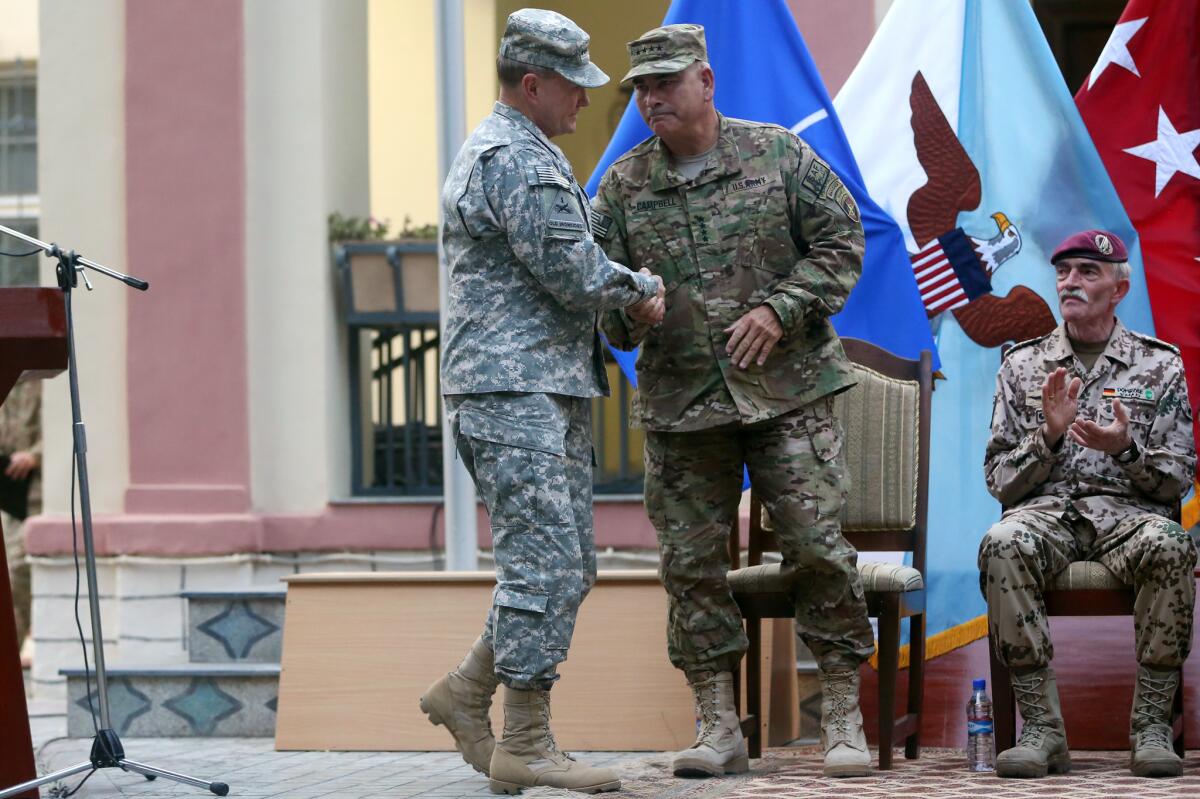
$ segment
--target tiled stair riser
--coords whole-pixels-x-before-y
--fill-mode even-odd
[[[280,663],[282,651],[282,635],[285,607],[285,596],[283,592],[214,593],[184,592],[188,605],[188,649],[190,663]]]
[[[149,670],[110,670],[108,684],[110,716],[114,729],[123,737],[253,737],[274,735],[278,686],[278,666],[247,667],[240,673],[189,673],[183,668],[166,672]],[[68,683],[68,736],[87,737],[94,734],[93,722],[86,698],[85,678],[80,670],[67,671]],[[95,678],[92,674],[91,688],[94,704]]]

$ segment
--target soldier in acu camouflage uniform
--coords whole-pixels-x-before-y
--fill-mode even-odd
[[[549,138],[574,131],[578,111],[587,104],[586,88],[604,84],[608,77],[588,60],[588,35],[563,15],[527,8],[509,16],[497,60],[502,93],[492,112],[469,137],[453,163],[443,190],[443,241],[450,282],[441,383],[457,448],[490,514],[498,582],[483,633],[458,669],[435,683],[420,700],[432,723],[446,725],[469,764],[489,776],[493,792],[518,793],[522,787],[544,785],[590,792],[621,787],[612,770],[586,767],[558,750],[549,728],[549,692],[571,641],[577,610],[596,578],[592,514],[591,399],[609,393],[598,334],[598,312],[628,307],[632,316],[654,320],[662,317],[662,281],[609,261],[592,237],[589,203],[564,156]],[[498,681],[505,684],[505,729],[499,743],[492,737],[487,712]]]
[[[850,776],[868,773],[870,762],[858,707],[858,667],[875,646],[853,549],[840,534],[839,516],[848,486],[841,453],[842,429],[832,414],[832,396],[853,385],[847,361],[829,318],[840,310],[860,274],[864,240],[858,209],[843,183],[805,143],[784,128],[724,117],[713,106],[714,75],[707,61],[703,27],[674,24],[650,31],[629,45],[632,67],[623,80],[633,82],[637,105],[655,135],[613,163],[601,182],[595,205],[599,239],[612,259],[663,277],[667,315],[657,327],[620,310],[608,313],[603,324],[611,341],[624,348],[641,345],[633,420],[646,429],[646,507],[658,534],[662,579],[669,596],[669,656],[691,683],[703,723],[696,744],[675,756],[674,771],[679,776],[711,776],[747,770],[747,753],[733,703],[732,673],[749,645],[728,582],[728,538],[741,498],[743,462],[774,523],[786,566],[797,573],[797,625],[821,666],[826,775]]]
[[[998,756],[999,776],[1037,776],[1069,770],[1070,762],[1053,671],[1049,666],[1053,653],[1041,590],[1074,561],[1096,560],[1135,591],[1135,629],[1138,670],[1131,719],[1132,771],[1137,776],[1177,776],[1183,767],[1171,747],[1171,709],[1182,665],[1191,647],[1196,552],[1190,537],[1171,517],[1192,480],[1196,464],[1191,417],[1180,354],[1173,345],[1127,330],[1113,314],[1116,306],[1128,291],[1130,274],[1125,246],[1115,234],[1092,230],[1070,236],[1053,254],[1063,324],[1046,336],[1016,345],[1007,353],[999,372],[985,468],[989,489],[1005,508],[1002,519],[987,532],[980,547],[981,588],[988,603],[992,642],[998,656],[1012,669],[1012,682],[1025,724],[1018,745]]]

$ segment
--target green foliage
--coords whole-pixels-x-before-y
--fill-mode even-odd
[[[330,242],[347,241],[371,241],[388,239],[388,222],[378,220],[373,217],[361,217],[345,216],[335,211],[328,216],[328,233]]]
[[[409,239],[436,240],[438,233],[438,226],[433,223],[414,227],[410,217],[405,216],[402,227],[393,234],[389,231],[390,223],[386,220],[379,220],[374,217],[365,217],[346,216],[334,211],[328,218],[328,234],[330,242],[351,241],[377,241],[393,239]]]
[[[437,240],[438,235],[438,226],[435,224],[429,224],[418,226],[413,226],[410,217],[406,215],[402,227],[395,238],[406,239]]]

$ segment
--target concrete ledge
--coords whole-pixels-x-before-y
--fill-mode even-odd
[[[193,591],[183,591],[178,593],[180,597],[190,600],[220,600],[243,599],[261,599],[268,600],[273,599],[286,600],[286,590],[282,590],[270,588],[246,588],[244,589]]]
[[[290,586],[304,586],[328,584],[387,584],[442,583],[495,585],[496,575],[489,571],[413,571],[409,572],[336,572],[299,574],[281,579]],[[597,583],[649,583],[662,586],[657,572],[648,570],[599,570]]]
[[[184,664],[165,666],[131,667],[111,666],[106,668],[107,677],[161,677],[174,678],[182,676],[213,677],[278,677],[281,670],[280,664],[252,663],[244,664]],[[84,677],[86,672],[82,667],[60,668],[59,673],[67,678]],[[93,681],[95,680],[95,669],[91,668],[89,672]]]
[[[430,525],[435,524],[435,546],[440,549],[444,540],[444,515],[439,512],[440,503],[333,503],[316,512],[300,514],[208,513],[138,513],[98,515],[92,520],[96,555],[142,555],[160,557],[182,557],[256,552],[428,550]],[[655,549],[657,538],[639,500],[599,502],[595,504],[596,547]],[[33,557],[72,553],[72,525],[68,515],[43,515],[30,518],[25,524],[26,550]],[[490,548],[491,538],[487,515],[481,505],[478,511],[478,543],[481,549]]]

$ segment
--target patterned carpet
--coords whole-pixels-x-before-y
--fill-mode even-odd
[[[807,799],[819,797],[862,798],[927,797],[931,799],[979,799],[983,797],[1090,799],[1125,797],[1144,799],[1200,796],[1200,757],[1190,752],[1182,778],[1157,780],[1134,778],[1128,770],[1128,752],[1073,752],[1071,773],[1037,780],[1002,780],[993,776],[966,772],[962,750],[926,749],[918,761],[906,761],[899,751],[893,771],[875,773],[869,778],[834,780],[820,776],[821,754],[813,747],[769,750],[761,761],[752,761],[751,773],[714,780],[682,780],[670,775],[670,755],[656,754],[632,759],[618,765],[623,779],[623,791],[604,796],[646,799]],[[541,789],[524,792],[527,797],[575,796],[562,791]]]

